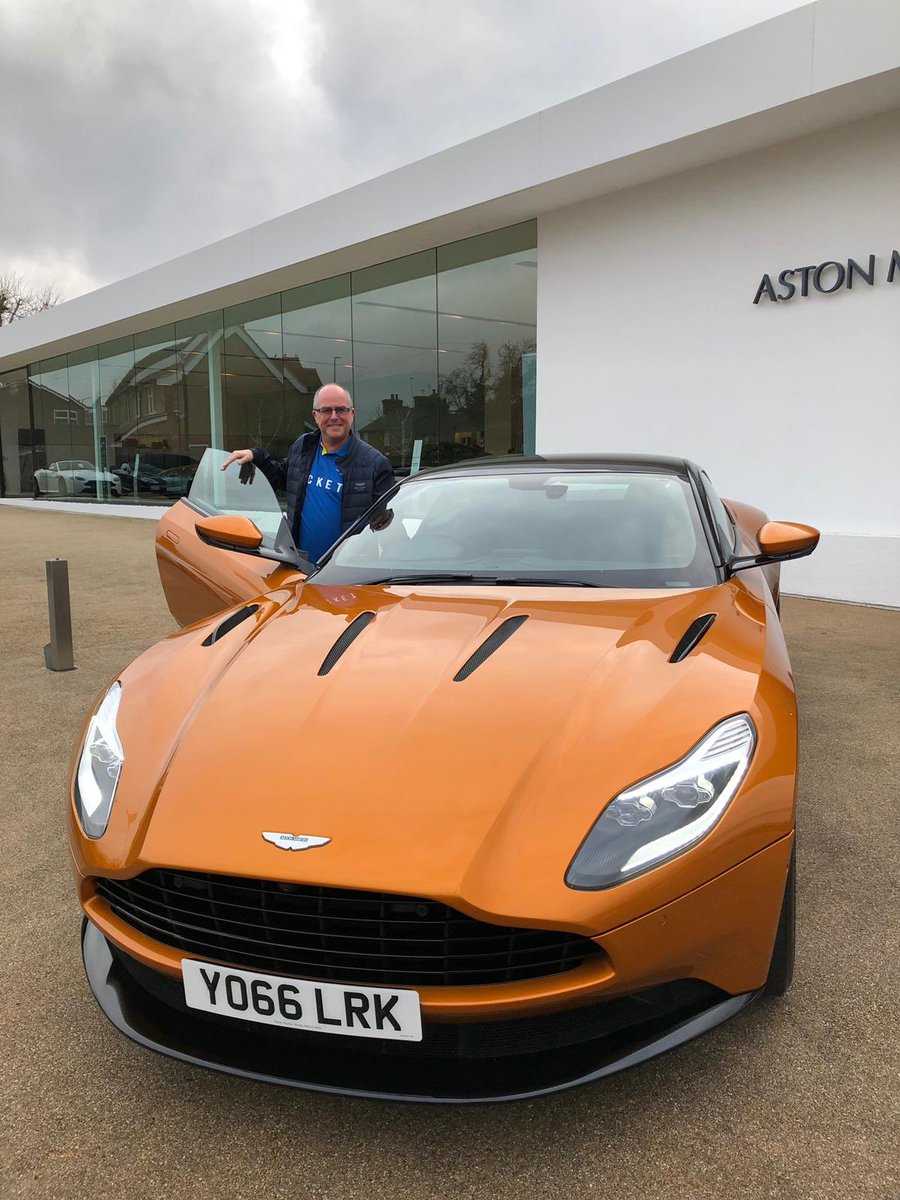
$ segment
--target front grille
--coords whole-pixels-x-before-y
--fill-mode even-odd
[[[224,960],[238,966],[330,981],[389,986],[463,986],[504,983],[556,975],[576,968],[590,956],[602,953],[590,939],[564,932],[500,926],[478,921],[435,900],[242,878],[154,869],[134,879],[96,879],[98,894],[106,900],[115,914],[138,931],[192,956]]]

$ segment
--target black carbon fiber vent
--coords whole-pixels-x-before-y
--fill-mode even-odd
[[[97,879],[97,890],[118,917],[147,936],[198,958],[219,960],[247,968],[341,982],[398,986],[460,986],[508,982],[554,975],[574,969],[590,956],[602,953],[590,939],[567,932],[495,925],[482,922],[430,899],[153,868],[135,879]]]
[[[207,646],[212,645],[235,627],[258,611],[260,606],[256,603],[245,607],[230,616],[215,628],[216,629],[203,640],[202,645]]]
[[[484,641],[460,669],[454,677],[455,683],[465,680],[489,657],[513,635],[516,631],[529,617],[525,614],[507,619],[491,634]]]
[[[716,614],[705,614],[692,622],[682,636],[671,655],[669,661],[673,663],[683,661],[700,642],[716,619]]]
[[[349,647],[375,617],[375,612],[368,611],[359,615],[341,634],[327,654],[318,671],[319,676],[327,675]]]

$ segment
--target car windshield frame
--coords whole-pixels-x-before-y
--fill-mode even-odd
[[[684,470],[626,462],[578,464],[548,461],[510,466],[440,468],[401,480],[337,541],[316,566],[309,582],[345,585],[450,585],[570,586],[646,590],[691,590],[717,585],[723,578],[711,546],[707,517],[701,501],[699,487],[686,462]],[[509,557],[492,565],[462,561],[399,564],[394,558],[384,562],[382,548],[378,563],[353,561],[346,548],[358,537],[380,532],[393,522],[398,497],[411,498],[413,489],[453,483],[505,480],[510,491],[540,491],[549,488],[562,497],[568,488],[595,482],[602,483],[626,488],[628,483],[676,488],[693,536],[690,559],[684,562],[651,562],[592,566],[564,564],[543,568],[527,562]],[[400,522],[407,526],[409,519],[400,512]],[[685,528],[679,531],[684,542]]]

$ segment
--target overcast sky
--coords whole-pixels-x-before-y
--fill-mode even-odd
[[[0,272],[21,271],[36,285],[56,282],[68,299],[408,162],[805,3],[801,0],[0,0]]]

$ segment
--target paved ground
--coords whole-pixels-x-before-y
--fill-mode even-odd
[[[78,946],[79,922],[62,830],[65,778],[71,746],[90,700],[126,662],[173,627],[156,578],[151,522],[0,509],[0,723],[0,835],[4,852],[0,899],[4,988],[0,994],[0,1198],[251,1198],[305,1197],[445,1200],[468,1197],[530,1198],[536,1196],[811,1200],[897,1197],[898,1092],[897,719],[900,613],[785,598],[784,620],[799,685],[803,732],[799,955],[794,987],[784,1001],[763,1002],[702,1040],[612,1081],[531,1103],[472,1109],[427,1108],[320,1097],[247,1083],[188,1067],[141,1050],[117,1033],[99,1012],[83,979]],[[43,561],[56,554],[70,560],[78,671],[54,676],[43,669],[42,646],[47,637]]]

